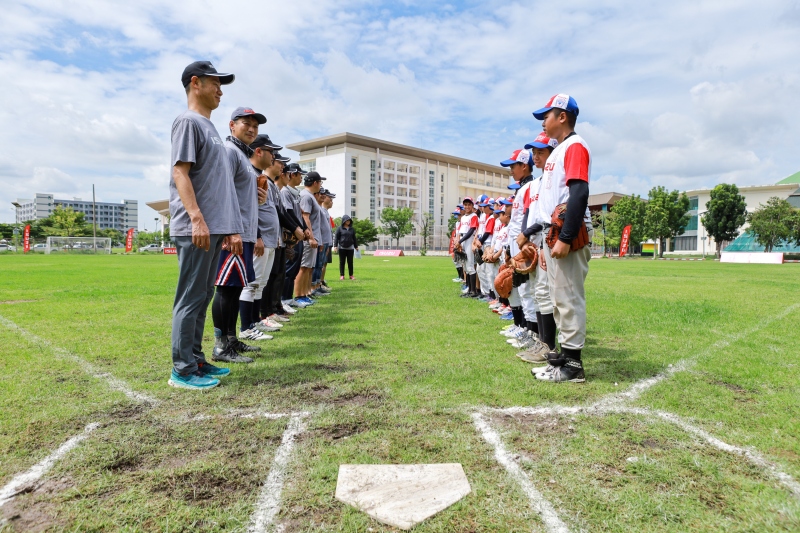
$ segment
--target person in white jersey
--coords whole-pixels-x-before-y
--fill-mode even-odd
[[[510,220],[513,199],[507,198],[500,198],[495,202],[498,209],[494,210],[497,215],[497,222],[494,229],[494,235],[491,247],[487,254],[491,254],[489,258],[491,262],[495,265],[494,277],[496,278],[499,269],[499,265],[505,262],[504,253],[504,249],[508,243],[508,228],[507,224]],[[511,314],[511,309],[508,298],[500,297],[498,294],[497,305],[490,305],[491,309],[503,317],[507,314]],[[494,279],[491,286],[494,287]]]
[[[588,208],[589,182],[591,171],[591,154],[587,143],[574,131],[579,109],[575,99],[565,94],[557,94],[551,98],[545,106],[533,113],[535,118],[543,121],[543,130],[549,137],[557,139],[558,145],[550,155],[545,165],[538,201],[540,209],[545,213],[554,213],[559,205],[566,204],[563,226],[552,249],[545,240],[542,247],[548,279],[561,352],[552,351],[547,355],[549,365],[542,371],[531,370],[537,379],[552,382],[585,382],[585,376],[581,353],[584,346],[586,334],[586,305],[584,285],[591,253],[589,244],[573,251],[573,240],[577,238],[585,226],[590,240],[592,234],[591,221]],[[543,230],[549,230],[549,222]]]
[[[499,163],[503,166],[508,168],[515,182],[508,189],[516,189],[508,229],[508,240],[509,254],[512,258],[520,251],[516,241],[517,235],[521,232],[524,215],[524,209],[523,200],[532,180],[533,158],[531,152],[525,149],[521,149],[513,152],[510,158]],[[514,274],[514,287],[509,298],[515,327],[514,332],[517,336],[517,340],[522,340],[527,334],[527,330],[521,300],[519,296],[519,286],[522,280],[520,275]]]
[[[470,197],[465,197],[462,201],[464,208],[464,214],[461,218],[461,222],[459,230],[460,237],[458,241],[467,257],[464,268],[467,279],[467,293],[462,294],[463,297],[477,298],[479,295],[477,291],[477,277],[475,267],[474,250],[473,252],[472,244],[479,226],[479,220],[477,215],[474,211],[474,200]]]
[[[487,244],[491,245],[491,239],[493,234],[495,221],[493,215],[490,201],[495,202],[484,193],[478,200],[478,207],[480,211],[478,234],[473,243],[477,262],[479,263],[476,269],[478,278],[480,285],[481,300],[487,302],[494,299],[493,287],[491,277],[492,265],[483,258],[484,250]],[[480,261],[477,260],[480,255]]]
[[[519,346],[525,350],[516,355],[524,361],[534,363],[547,362],[546,356],[549,351],[555,348],[555,325],[552,315],[552,302],[550,298],[546,272],[538,265],[536,270],[530,274],[528,279],[520,288],[524,312],[529,331],[537,333],[536,337],[531,336]],[[540,177],[533,180],[526,198],[523,202],[525,209],[522,232],[517,236],[517,243],[520,247],[530,239],[541,250],[543,238],[542,231],[545,220],[536,216],[540,189],[542,181]],[[531,143],[525,147],[532,150],[534,157],[534,166],[539,169],[543,169],[547,159],[557,145],[557,141],[550,138],[543,132]]]

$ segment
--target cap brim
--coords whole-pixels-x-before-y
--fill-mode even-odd
[[[534,143],[526,144],[524,148],[527,149],[537,148],[540,149],[544,149],[549,147],[549,145],[543,143],[533,142]]]
[[[487,207],[489,204],[484,203],[480,203],[476,205],[479,207]]]
[[[509,185],[507,188],[510,190],[517,190],[521,188],[522,187],[518,184],[520,183],[516,183]]]
[[[503,200],[499,203],[504,206],[513,205],[513,202],[510,202]]]
[[[260,144],[262,145],[252,146],[253,145],[249,146],[254,149],[259,148],[266,148],[272,150],[279,150],[283,148],[282,146],[271,144]]]
[[[235,120],[239,118],[247,117],[251,117],[256,119],[259,125],[266,124],[267,120],[265,116],[259,113],[252,113],[248,114],[243,114],[234,116],[231,120]]]
[[[538,120],[543,120],[546,113],[550,111],[553,107],[545,107],[533,112],[533,116]]]
[[[213,74],[204,74],[208,76],[218,77],[221,85],[225,85],[233,83],[235,79],[235,75],[228,73],[217,73]],[[265,121],[266,123],[266,118]]]
[[[509,167],[515,163],[519,162],[513,159],[509,159],[504,161],[503,161],[499,164],[504,167]]]

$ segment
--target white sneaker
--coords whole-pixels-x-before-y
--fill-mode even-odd
[[[274,337],[266,334],[254,328],[240,332],[239,339],[256,340],[254,341],[262,340],[270,340]]]
[[[452,282],[460,283],[463,283],[463,280],[460,278],[454,278],[453,277]]]
[[[512,326],[511,328],[504,330],[500,331],[500,335],[510,338],[516,338],[517,333],[522,329],[523,328],[521,328],[517,326]]]
[[[272,327],[280,329],[284,327],[284,325],[278,321],[273,318],[274,315],[262,320],[262,324],[263,324],[269,327]]]
[[[254,325],[252,329],[257,329],[258,331],[265,332],[274,332],[280,330],[280,327],[272,326],[270,321],[262,320]]]
[[[293,315],[297,313],[297,310],[286,304],[283,304],[282,307],[285,313],[290,314],[288,315]]]
[[[285,323],[290,321],[290,319],[276,314],[274,314],[267,317],[271,320],[275,322],[281,323]]]

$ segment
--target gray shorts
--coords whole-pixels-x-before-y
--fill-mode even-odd
[[[303,253],[301,263],[301,267],[306,268],[313,268],[316,266],[316,262],[318,250],[316,247],[312,247],[307,241],[303,243]]]

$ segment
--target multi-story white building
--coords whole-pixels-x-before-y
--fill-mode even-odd
[[[708,236],[700,220],[706,211],[706,204],[710,199],[711,188],[685,191],[690,201],[690,221],[682,235],[668,241],[666,250],[679,254],[691,254],[714,253],[716,249],[716,244],[712,237]],[[800,172],[772,185],[739,187],[739,192],[745,199],[748,213],[752,212],[773,197],[777,197],[788,200],[795,207],[800,208]],[[745,224],[741,229],[740,235],[749,225]]]
[[[84,213],[86,222],[92,224],[96,220],[92,200],[86,201],[76,197],[71,200],[57,199],[51,194],[36,193],[34,199],[19,199],[14,203],[20,205],[16,209],[16,221],[19,223],[46,218],[51,215],[57,206],[70,207],[75,211]],[[120,203],[95,202],[97,214],[97,229],[114,229],[125,232],[129,228],[138,228],[138,200],[124,200]]]
[[[434,229],[429,248],[435,250],[447,249],[449,242],[447,227],[450,214],[465,196],[476,198],[484,193],[492,197],[508,196],[510,180],[508,171],[502,167],[346,132],[286,145],[290,149],[299,152],[298,163],[307,171],[315,170],[328,179],[322,185],[337,195],[330,215],[335,218],[346,214],[359,219],[368,219],[380,226],[380,211],[386,207],[409,207],[415,211],[415,228],[411,235],[401,239],[400,246],[405,249],[419,249],[421,242],[419,231],[421,216],[427,212],[433,219]],[[383,248],[392,246],[389,237],[381,235],[376,247]]]

